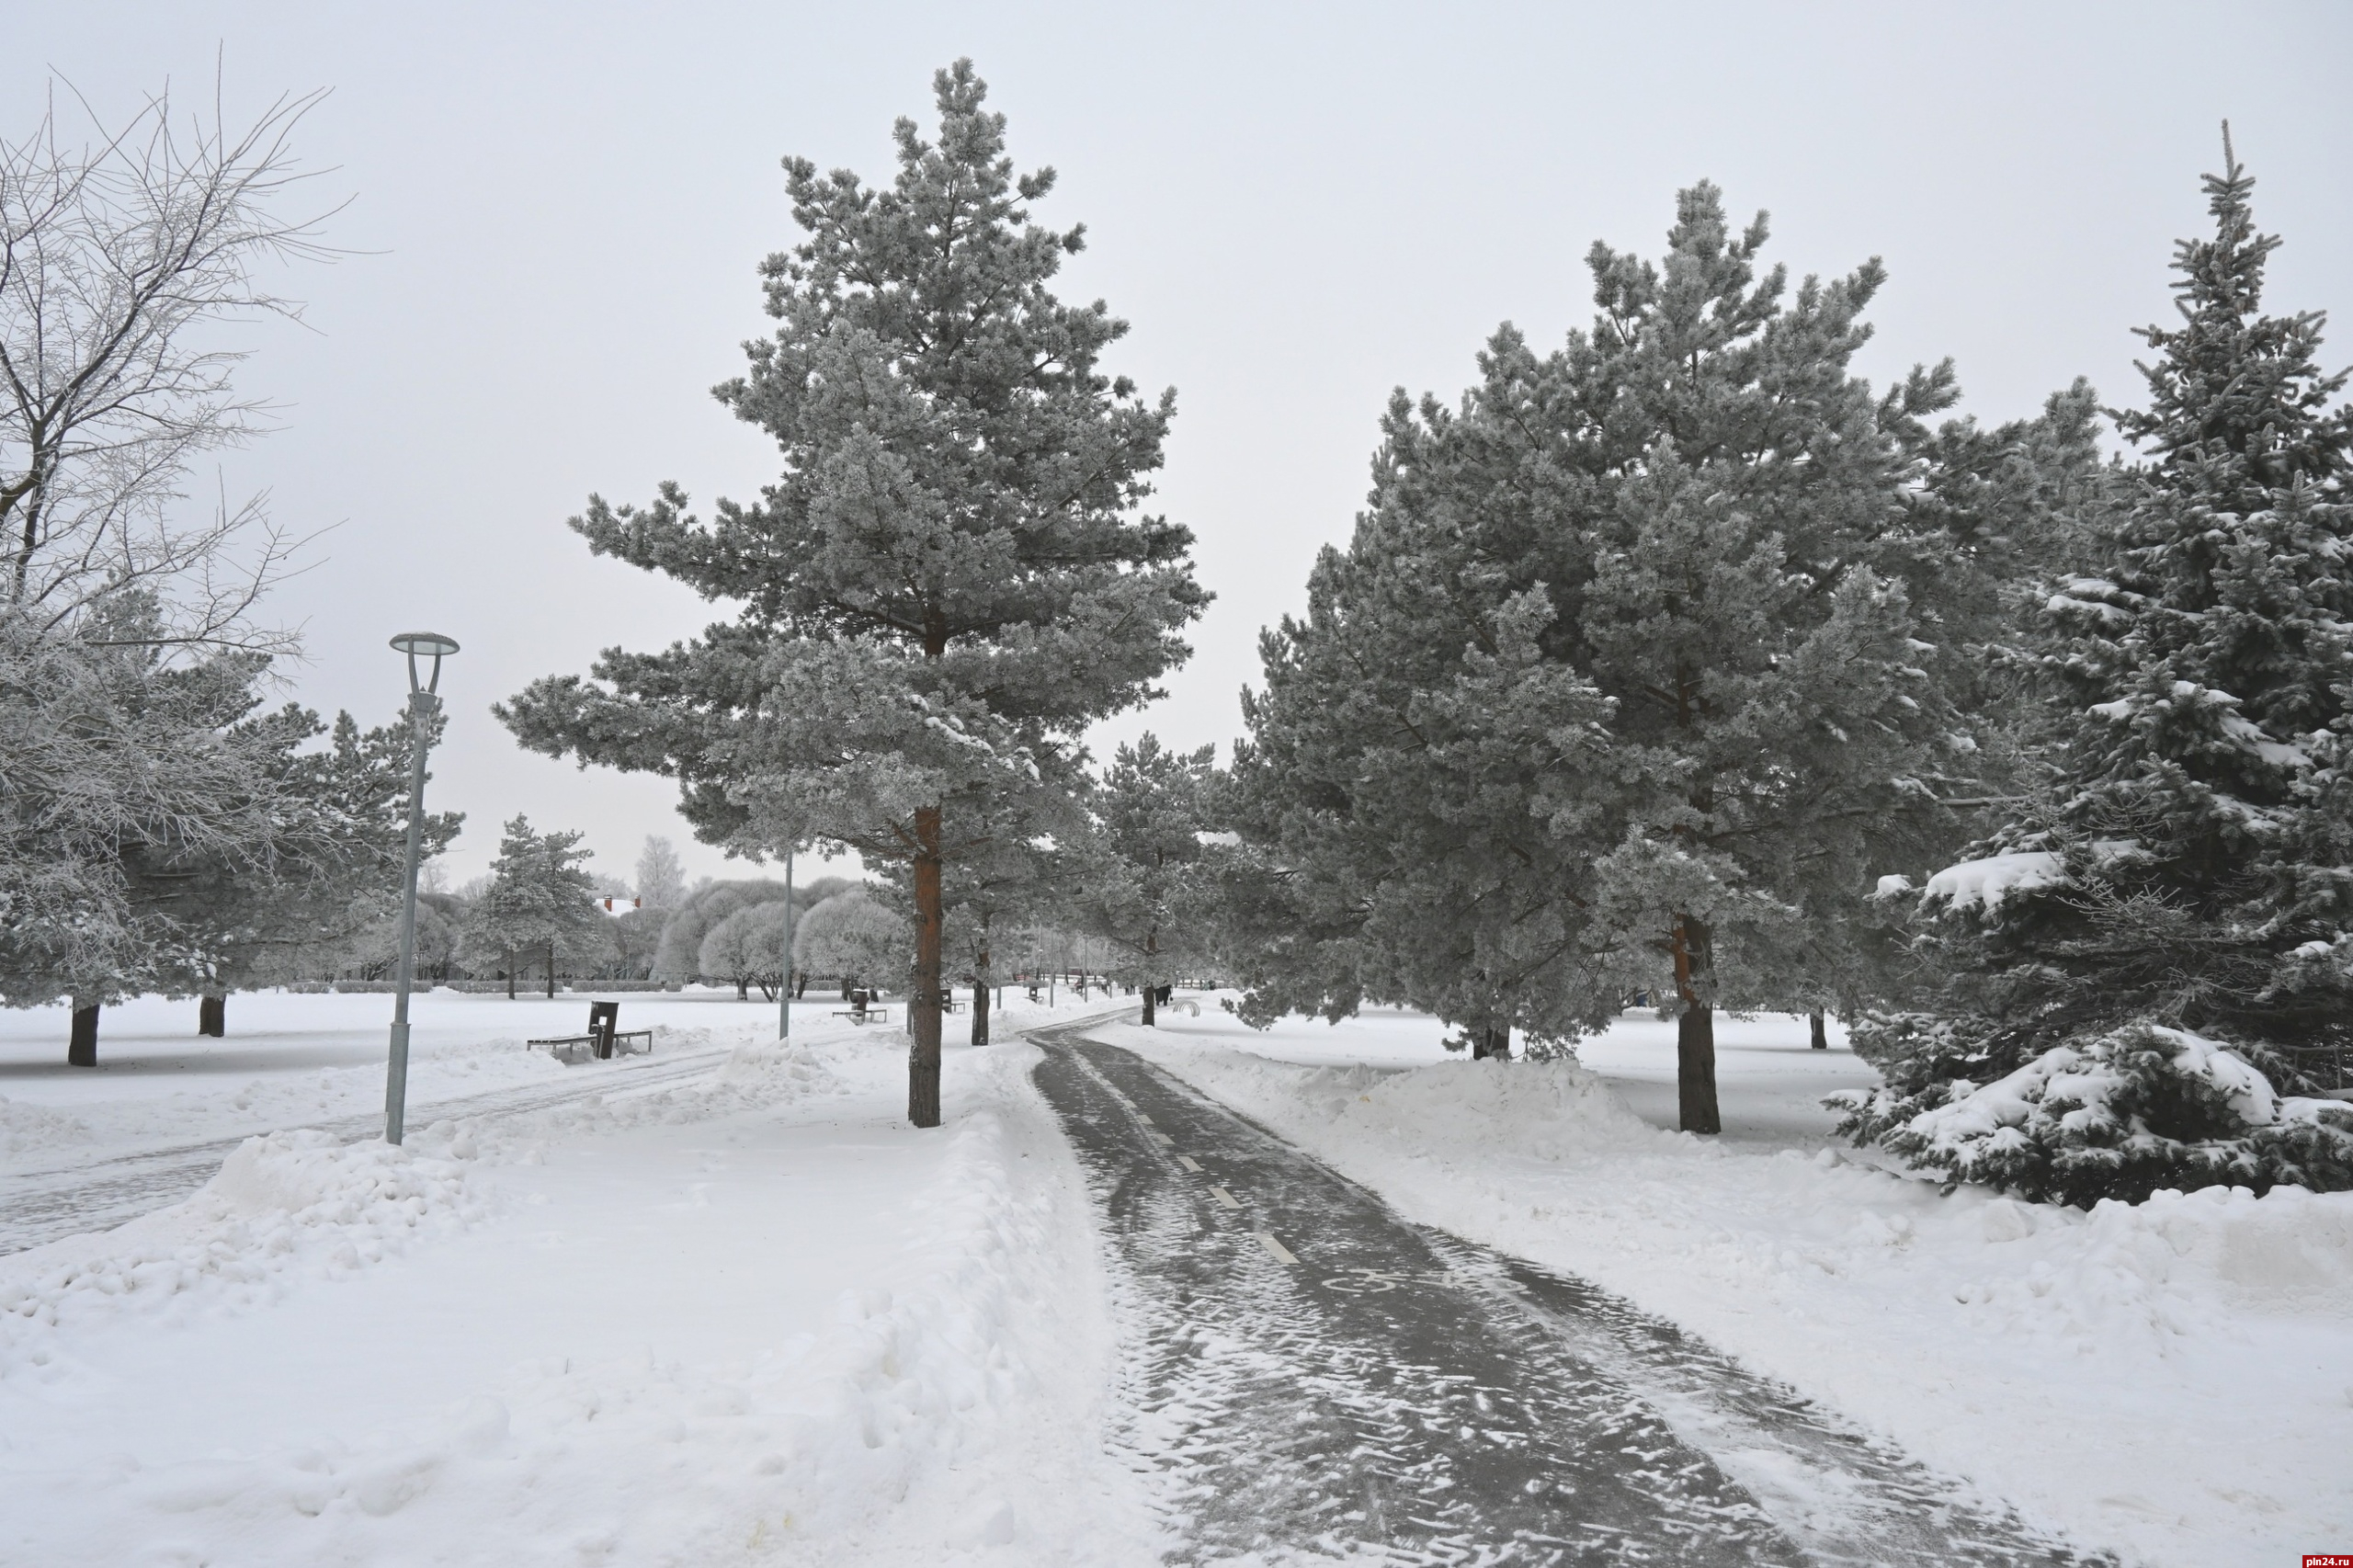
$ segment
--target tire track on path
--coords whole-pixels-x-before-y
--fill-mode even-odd
[[[2108,1562],[2033,1533],[2012,1515],[1600,1289],[1401,1220],[1370,1192],[1129,1051],[1087,1039],[1082,1023],[1030,1031],[1046,1051],[1034,1074],[1088,1170],[1131,1344],[1126,1379],[1131,1419],[1120,1440],[1140,1469],[1159,1472],[1186,1563],[1354,1560],[1399,1564],[1593,1564],[2049,1565]]]

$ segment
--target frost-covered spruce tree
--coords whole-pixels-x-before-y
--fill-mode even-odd
[[[918,1127],[938,1125],[944,867],[961,850],[945,824],[958,802],[1055,777],[1088,723],[1142,699],[1187,651],[1178,634],[1207,600],[1190,574],[1188,529],[1139,515],[1173,410],[1173,392],[1149,403],[1098,365],[1126,327],[1101,304],[1065,305],[1050,284],[1083,234],[1035,226],[1028,208],[1052,188],[1051,169],[1017,177],[982,82],[965,61],[937,74],[938,139],[898,122],[898,175],[888,189],[789,159],[788,187],[807,241],[763,266],[775,336],[749,346],[749,374],[717,389],[722,402],[777,439],[785,470],[755,504],[722,503],[705,523],[673,484],[643,509],[593,502],[576,526],[596,551],[665,574],[743,608],[737,618],[659,654],[606,653],[593,675],[539,681],[502,712],[533,748],[680,778],[687,814],[705,841],[759,855],[814,840],[908,866],[915,918],[908,1115]]]
[[[2056,777],[2029,812],[1927,884],[1923,902],[1937,928],[1926,950],[1946,975],[1936,1014],[1892,1019],[1859,1042],[1881,1060],[1890,1091],[1856,1102],[1851,1128],[1969,1178],[2079,1201],[2219,1181],[2342,1185],[2353,1177],[2353,1144],[2340,1144],[2313,1101],[2279,1103],[2255,1066],[2290,1090],[2341,1086],[2353,1038],[2353,508],[2346,493],[2353,416],[2333,403],[2347,377],[2318,369],[2322,314],[2263,315],[2263,269],[2279,241],[2254,227],[2251,178],[2231,154],[2226,133],[2224,172],[2205,180],[2214,234],[2177,247],[2177,324],[2147,329],[2149,406],[2114,416],[2146,458],[2130,472],[2129,502],[2106,536],[2107,569],[2063,580],[2042,606],[2041,687],[2064,744],[2054,756]]]
[[[681,862],[672,841],[665,836],[648,835],[634,869],[634,890],[641,907],[646,910],[671,910],[680,905],[688,893]]]

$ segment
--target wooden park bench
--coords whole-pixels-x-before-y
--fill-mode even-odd
[[[591,1002],[588,1031],[581,1035],[531,1040],[528,1044],[533,1048],[546,1047],[560,1061],[570,1066],[590,1060],[609,1060],[618,1055],[651,1053],[653,1030],[625,1031],[618,1030],[618,1002]]]
[[[853,991],[849,998],[851,1005],[847,1009],[835,1009],[833,1016],[849,1018],[855,1024],[889,1023],[888,1008],[873,1004],[870,993],[862,989]]]

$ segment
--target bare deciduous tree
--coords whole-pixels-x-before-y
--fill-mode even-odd
[[[242,132],[231,132],[220,108],[176,123],[167,93],[112,128],[72,91],[84,139],[62,123],[55,93],[32,135],[0,146],[0,1005],[30,1006],[71,994],[75,1012],[69,1062],[94,1064],[98,1006],[123,994],[206,971],[217,955],[156,890],[229,866],[266,869],[291,812],[272,772],[268,725],[248,722],[272,657],[295,650],[294,633],[256,624],[253,610],[298,543],[268,521],[265,498],[191,506],[193,462],[260,433],[267,410],[232,384],[243,353],[222,335],[233,323],[300,314],[264,280],[285,262],[326,256],[315,235],[325,214],[290,219],[278,214],[301,180],[288,139],[318,96],[280,99]]]
[[[146,632],[168,648],[288,652],[292,634],[256,627],[250,618],[259,596],[286,568],[294,540],[267,520],[266,494],[201,508],[188,506],[192,461],[202,454],[239,445],[264,428],[265,404],[238,393],[231,377],[244,354],[210,330],[229,320],[299,316],[301,307],[267,289],[263,275],[285,261],[327,256],[316,237],[324,213],[291,219],[278,213],[292,187],[313,176],[298,169],[287,139],[321,95],[281,98],[243,132],[231,132],[219,108],[176,127],[169,93],[154,95],[126,124],[111,128],[76,95],[87,137],[77,143],[63,126],[54,96],[39,127],[22,142],[0,142],[0,539],[6,551],[0,577],[6,610],[43,631],[81,629],[100,599],[130,588],[148,590],[162,613]]]

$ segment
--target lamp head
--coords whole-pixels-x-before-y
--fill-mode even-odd
[[[410,631],[399,634],[391,640],[390,646],[407,656],[412,692],[433,693],[437,688],[441,658],[459,651],[459,645],[455,640],[442,634],[429,631]],[[428,657],[431,662],[426,678],[420,684],[417,661],[420,656]]]

